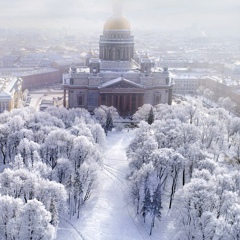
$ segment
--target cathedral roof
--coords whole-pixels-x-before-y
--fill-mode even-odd
[[[104,28],[104,30],[130,30],[130,24],[128,20],[124,17],[122,16],[118,16],[114,15],[108,19],[105,23]]]
[[[124,78],[124,77],[121,76],[121,77],[116,78],[111,80],[104,83],[98,87],[99,89],[104,88],[106,88],[112,86],[112,87],[114,86],[118,88],[124,88],[129,87],[134,88],[132,87],[137,88],[142,88],[140,89],[145,88],[141,85],[136,83]],[[118,84],[121,83],[121,85],[115,85]],[[124,86],[122,85],[125,84]]]
[[[139,69],[140,68],[139,64],[132,59],[129,61],[101,61],[100,66],[101,64],[101,70],[106,71],[128,71],[132,70],[134,71]]]

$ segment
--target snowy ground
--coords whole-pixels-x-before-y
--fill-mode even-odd
[[[143,223],[139,216],[136,216],[130,205],[126,194],[127,190],[125,177],[128,170],[128,162],[126,156],[126,149],[134,135],[134,130],[124,130],[121,132],[117,132],[109,133],[107,137],[107,147],[104,153],[104,164],[99,181],[100,185],[97,195],[93,196],[92,200],[88,202],[82,210],[80,219],[74,218],[70,220],[68,218],[60,219],[60,223],[59,227],[57,240],[70,240],[74,239],[93,240],[138,240],[142,239],[165,240],[174,239],[174,234],[173,227],[171,227],[171,222],[167,212],[163,212],[162,221],[156,224],[152,236],[149,236],[149,226]]]

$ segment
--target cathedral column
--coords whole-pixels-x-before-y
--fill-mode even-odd
[[[100,58],[101,60],[104,56],[103,53],[103,47],[101,47],[100,50]]]
[[[125,115],[126,107],[126,95],[124,95],[123,100],[123,111]]]
[[[168,105],[171,105],[172,103],[172,89],[169,89],[168,96]]]
[[[106,61],[107,57],[107,47],[105,47],[104,50],[104,58]]]
[[[63,106],[66,107],[66,89],[64,89],[64,95]]]
[[[107,46],[106,51],[106,60],[109,60],[109,48]]]
[[[129,101],[130,99],[129,104],[129,110],[131,115],[132,113],[132,94],[130,94],[130,98]]]
[[[139,101],[140,99],[139,103],[140,101],[140,106],[144,105],[143,104],[143,94],[142,94],[138,97],[140,97]]]
[[[121,48],[120,53],[120,60],[124,59],[123,58],[123,48]]]
[[[120,105],[120,95],[117,95],[117,108],[119,111]]]
[[[99,94],[99,106],[101,106],[102,102],[102,96],[103,95]]]
[[[138,109],[139,105],[139,94],[136,94],[136,111]]]
[[[112,53],[112,48],[109,48],[108,53],[109,51],[109,59],[110,61],[113,60]]]
[[[116,59],[116,51],[115,46],[112,50],[112,55],[114,62]]]
[[[112,94],[111,99],[111,106],[114,106],[114,94]]]
[[[105,99],[105,105],[108,106],[108,94],[104,95],[106,96]]]

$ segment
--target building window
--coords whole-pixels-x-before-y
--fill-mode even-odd
[[[84,94],[83,93],[79,93],[77,96],[77,102],[78,106],[83,106],[84,104]]]
[[[160,103],[161,103],[161,94],[159,93],[155,93],[154,105],[155,104],[156,105]]]

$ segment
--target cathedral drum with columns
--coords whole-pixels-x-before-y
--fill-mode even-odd
[[[137,61],[134,60],[134,36],[131,35],[131,30],[129,21],[122,15],[121,7],[119,4],[115,4],[113,16],[108,19],[104,26],[103,33],[100,37],[99,46],[99,58],[93,57],[93,53],[89,52],[86,57],[86,67],[71,67],[68,75],[65,75],[63,84],[64,86],[64,106],[70,108],[75,108],[82,107],[87,109],[91,112],[97,107],[101,105],[114,106],[118,111],[121,116],[130,116],[134,114],[138,108],[147,103],[153,105],[161,103],[172,104],[172,90],[173,86],[167,68],[163,69],[154,69],[153,66],[154,65],[147,55]]]

